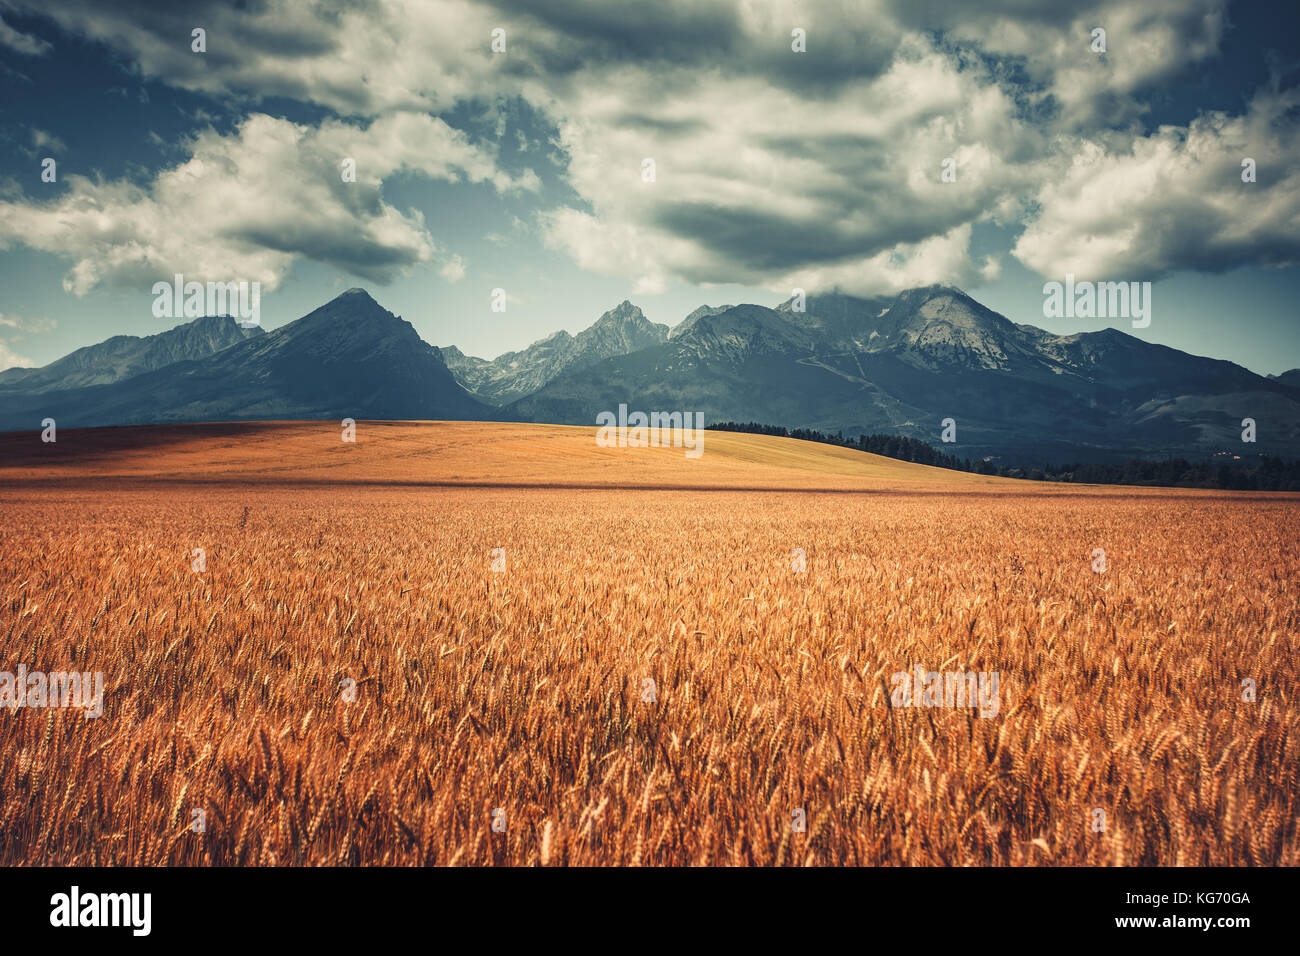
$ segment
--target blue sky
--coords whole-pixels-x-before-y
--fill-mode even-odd
[[[0,366],[43,363],[113,334],[152,334],[176,323],[153,315],[151,285],[178,272],[198,281],[261,281],[263,326],[294,320],[350,286],[363,286],[432,342],[491,358],[564,328],[575,334],[625,298],[669,326],[703,303],[782,302],[795,287],[877,295],[932,282],[953,282],[1012,319],[1064,333],[1114,326],[1152,341],[1237,362],[1265,375],[1300,366],[1300,49],[1297,8],[1194,0],[1083,4],[965,3],[774,3],[761,9],[729,1],[649,4],[555,3],[539,14],[526,3],[380,0],[364,5],[262,3],[243,13],[218,4],[64,2],[49,11],[25,0],[0,0]],[[1153,282],[1152,325],[1135,330],[1124,320],[1044,318],[1042,284],[1066,277]],[[355,157],[359,181],[343,183],[337,163]],[[1241,183],[1240,160],[1257,160],[1257,182]],[[57,182],[41,182],[42,158],[56,159]],[[1106,28],[1106,52],[1091,50],[1093,26]],[[207,52],[192,51],[191,30],[205,28]],[[496,287],[509,294],[504,314],[489,308]],[[956,182],[941,182],[943,159],[955,158]],[[491,30],[505,30],[506,52],[491,51]],[[791,50],[793,28],[806,30],[806,51]],[[644,159],[655,160],[655,181],[643,180]]]

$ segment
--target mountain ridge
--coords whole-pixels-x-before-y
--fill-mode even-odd
[[[32,368],[13,368],[0,372],[0,389],[17,386],[27,389],[109,384],[183,360],[201,358],[243,341],[266,333],[259,325],[244,329],[232,316],[205,316],[149,336],[117,335],[98,343],[82,347],[44,366]]]
[[[351,289],[299,319],[198,360],[184,360],[115,383],[11,395],[0,417],[0,428],[33,427],[45,415],[66,426],[302,418],[468,418],[494,420],[494,410],[473,397],[456,383],[438,350],[421,339],[411,324],[382,308],[365,290]]]
[[[946,453],[1062,460],[1254,452],[1300,457],[1300,391],[1291,373],[1265,378],[1230,362],[1190,354],[1112,329],[1063,335],[1013,322],[951,285],[915,288],[891,297],[862,298],[831,291],[776,305],[700,306],[674,328],[651,322],[627,299],[575,336],[563,330],[490,361],[426,343],[409,323],[385,309],[357,287],[270,333],[258,331],[230,345],[120,379],[84,385],[71,355],[46,367],[69,370],[69,379],[0,385],[0,429],[32,428],[47,415],[66,425],[297,418],[473,419],[592,424],[597,414],[624,405],[645,410],[703,412],[707,421],[750,421],[835,434],[898,434],[928,442]],[[1258,442],[1241,442],[1244,419],[1256,420]],[[957,442],[941,444],[941,422],[954,420]],[[179,326],[172,332],[218,323],[214,318]],[[72,354],[95,354],[103,343]]]
[[[586,367],[605,358],[628,353],[668,339],[668,326],[650,322],[639,308],[625,300],[616,307],[603,313],[593,324],[575,336],[561,330],[534,342],[525,349],[505,353],[492,360],[467,355],[453,346],[443,349],[447,364],[459,383],[470,392],[493,404],[505,404],[535,391],[565,371]]]
[[[538,391],[507,406],[506,412],[528,421],[587,422],[618,399],[631,405],[704,410],[709,420],[752,421],[846,433],[898,433],[938,443],[945,417],[958,423],[956,447],[969,451],[1070,454],[1110,451],[1124,454],[1205,453],[1240,444],[1241,422],[1252,410],[1271,424],[1252,450],[1294,454],[1300,443],[1300,391],[1225,361],[1195,356],[1111,329],[1062,335],[1012,321],[980,304],[957,287],[943,285],[907,290],[892,298],[865,299],[836,293],[808,296],[799,312],[791,299],[774,308],[748,304],[698,318],[659,348],[602,361],[580,375],[562,374]]]

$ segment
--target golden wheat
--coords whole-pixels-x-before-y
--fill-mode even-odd
[[[62,487],[0,487],[0,669],[103,671],[103,717],[57,708],[0,710],[0,864],[452,864],[456,865],[689,864],[1300,864],[1297,689],[1300,510],[1295,500],[1077,490],[1062,494],[738,492],[348,486]],[[890,675],[914,668],[999,673],[1000,712],[990,719],[966,708],[891,708]],[[1109,570],[1095,574],[1090,554],[1105,547]],[[191,570],[191,549],[202,547],[207,569]],[[806,572],[793,570],[792,550],[805,550]],[[494,548],[504,549],[505,570],[492,571]],[[1256,701],[1242,699],[1246,678],[1257,683]]]

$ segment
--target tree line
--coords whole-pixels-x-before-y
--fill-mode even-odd
[[[1211,460],[1196,463],[1183,458],[1160,460],[1132,459],[1122,464],[1088,463],[1046,464],[1040,467],[997,465],[990,461],[961,458],[940,452],[924,441],[900,435],[875,434],[846,438],[841,431],[833,435],[810,429],[726,421],[709,425],[709,429],[793,438],[851,448],[895,459],[978,474],[1043,481],[1245,490],[1300,491],[1300,462],[1265,455],[1244,457],[1230,463]]]

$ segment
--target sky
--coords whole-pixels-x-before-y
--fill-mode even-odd
[[[654,3],[421,0],[208,2],[0,0],[0,367],[42,364],[115,334],[152,335],[184,320],[154,316],[153,285],[181,273],[187,281],[260,282],[262,326],[273,330],[357,285],[412,324],[426,341],[490,358],[564,329],[576,334],[626,298],[653,320],[672,326],[701,304],[781,303],[797,288],[875,296],[942,281],[1015,320],[1065,334],[1113,326],[1143,338],[1273,375],[1300,364],[1300,6],[1199,0],[1082,3],[944,0],[663,0]],[[1151,322],[1044,316],[1044,285],[1078,280],[1152,282]],[[505,289],[505,312],[492,310],[494,289]],[[1254,160],[1254,182],[1243,182],[1243,160]]]

